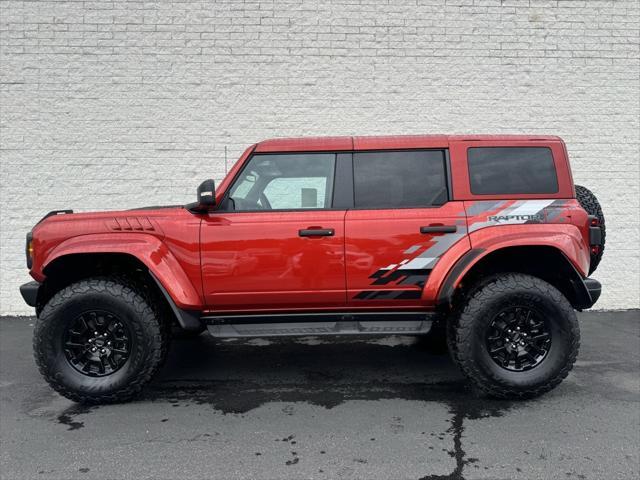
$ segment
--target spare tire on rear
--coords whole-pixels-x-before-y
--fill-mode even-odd
[[[606,231],[605,220],[600,204],[596,196],[586,187],[579,185],[575,185],[576,195],[578,201],[584,210],[590,215],[597,217],[602,234],[601,236],[602,244],[596,254],[592,253],[590,265],[589,274],[593,273],[599,265],[604,252]]]

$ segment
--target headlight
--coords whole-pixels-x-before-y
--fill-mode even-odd
[[[29,232],[26,237],[26,252],[27,266],[30,270],[31,269],[33,261],[34,248],[33,247],[33,239],[32,234],[33,233]]]

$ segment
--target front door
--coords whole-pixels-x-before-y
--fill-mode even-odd
[[[231,186],[219,210],[210,214],[203,220],[201,234],[203,288],[206,302],[211,309],[217,311],[249,310],[272,311],[283,309],[312,309],[318,307],[343,307],[345,302],[344,222],[345,210],[332,209],[336,153],[292,153],[286,154],[254,154]]]
[[[450,201],[447,177],[445,150],[407,150],[395,151],[354,152],[354,209],[347,212],[345,224],[348,305],[355,307],[418,307],[423,305],[422,290],[430,272],[442,254],[459,241],[468,241],[463,203]]]

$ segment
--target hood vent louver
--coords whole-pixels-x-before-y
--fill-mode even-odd
[[[108,226],[111,230],[118,231],[155,231],[155,228],[147,217],[121,217],[119,218],[115,218],[108,222]]]

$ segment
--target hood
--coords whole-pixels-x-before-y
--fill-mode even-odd
[[[187,214],[189,213],[181,206],[144,207],[128,210],[89,212],[76,213],[71,210],[58,210],[50,212],[37,222],[32,231],[32,235],[36,239],[43,233],[62,239],[72,236],[99,233],[120,232],[125,231],[150,233],[161,236],[162,229],[158,223],[165,219]]]
[[[54,211],[47,214],[36,224],[28,235],[34,252],[33,265],[40,268],[53,250],[66,241],[74,237],[86,237],[93,234],[104,240],[105,236],[117,234],[151,235],[161,239],[165,239],[165,227],[174,232],[177,226],[185,225],[195,217],[182,206],[168,207],[143,208],[127,210],[74,213],[70,210]],[[35,279],[40,281],[42,276],[41,272],[31,272]]]

